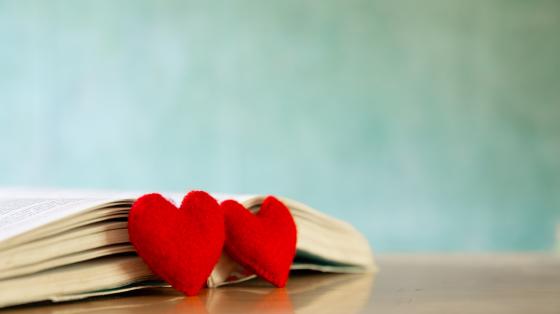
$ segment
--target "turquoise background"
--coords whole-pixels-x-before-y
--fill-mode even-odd
[[[143,1],[0,1],[0,185],[122,189],[183,190],[194,188],[226,192],[280,194],[297,199],[350,222],[366,234],[377,251],[425,251],[552,250],[555,246],[555,229],[560,220],[560,1],[515,1],[511,0],[345,1]]]

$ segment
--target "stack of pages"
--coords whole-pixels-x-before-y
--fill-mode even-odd
[[[153,274],[136,254],[128,239],[127,216],[132,203],[143,193],[112,193],[36,190],[0,189],[0,307],[47,300],[56,301],[74,300],[94,296],[111,294],[148,287],[168,286]],[[296,257],[291,269],[307,269],[328,272],[371,272],[376,270],[371,249],[366,239],[351,225],[323,214],[301,203],[286,198],[278,197],[290,210],[296,223],[298,234]],[[208,287],[212,288],[254,278],[252,274],[223,254],[208,280]],[[253,211],[258,211],[260,205],[266,196],[256,195],[234,195],[212,194],[217,200],[234,199]],[[185,194],[163,193],[177,205]]]

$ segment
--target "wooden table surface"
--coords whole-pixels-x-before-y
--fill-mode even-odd
[[[381,255],[377,258],[381,271],[375,275],[347,275],[304,273],[297,273],[292,276],[287,287],[283,289],[273,288],[264,282],[256,280],[232,286],[206,290],[199,296],[186,298],[169,289],[160,289],[131,293],[118,297],[107,297],[78,302],[18,307],[4,310],[0,313],[129,313],[133,314],[150,313],[334,313],[528,313],[560,313],[560,257],[548,255],[488,255],[484,256],[458,255]]]

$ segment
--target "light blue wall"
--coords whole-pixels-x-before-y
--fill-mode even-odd
[[[453,0],[405,1],[318,0],[314,1],[0,1],[0,184],[125,189],[178,190],[194,188],[230,192],[272,193],[292,197],[357,225],[380,251],[417,250],[550,250],[554,245],[554,227],[560,223],[560,1]]]

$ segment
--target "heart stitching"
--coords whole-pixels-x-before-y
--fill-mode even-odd
[[[224,212],[226,233],[225,250],[232,258],[264,279],[278,287],[284,287],[288,279],[290,268],[296,252],[297,232],[294,220],[288,208],[276,198],[269,196],[263,202],[258,212],[254,215],[242,205],[234,200],[227,200],[221,203]]]
[[[178,290],[187,295],[196,295],[205,285],[206,281],[220,257],[225,240],[224,221],[224,214],[217,201],[207,193],[202,191],[191,191],[184,198],[179,208],[158,194],[147,194],[138,199],[133,205],[129,213],[128,224],[129,237],[137,252],[155,274],[159,276]]]

